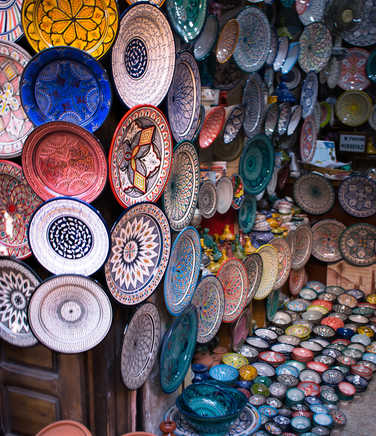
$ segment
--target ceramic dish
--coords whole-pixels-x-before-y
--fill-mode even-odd
[[[332,117],[332,115],[333,105],[328,103],[328,102],[323,101],[325,102],[320,102],[320,128],[323,128],[328,125]]]
[[[371,82],[376,82],[376,52],[375,50],[370,53],[367,61],[366,70],[367,75],[369,80],[373,81]]]
[[[300,105],[296,105],[291,108],[291,113],[287,129],[287,135],[289,136],[293,135],[297,128],[301,119],[302,112],[302,108]]]
[[[9,42],[13,42],[18,40],[23,34],[21,15],[22,1],[9,1],[5,2],[1,5],[0,14],[1,29],[0,32],[0,40]]]
[[[278,50],[273,63],[273,67],[274,71],[279,71],[286,59],[288,51],[289,45],[289,40],[286,36],[282,36],[278,38]]]
[[[371,111],[368,119],[368,123],[373,130],[376,130],[376,105],[374,105]]]
[[[216,15],[208,15],[203,29],[201,33],[195,41],[193,48],[193,52],[194,56],[197,61],[201,61],[207,58],[212,50],[217,39],[218,31],[219,24]]]
[[[209,147],[213,143],[220,133],[224,125],[225,119],[225,110],[223,106],[217,106],[210,109],[206,115],[199,135],[199,142],[200,148],[204,149]]]
[[[230,208],[232,203],[233,197],[233,186],[231,178],[226,176],[222,176],[218,181],[216,185],[216,194],[217,196],[216,209],[219,214],[225,214]]]
[[[267,65],[271,66],[273,63],[276,57],[278,49],[278,36],[276,31],[274,27],[271,27],[271,40],[270,47],[268,55],[266,59],[266,65]]]
[[[295,233],[295,247],[294,254],[292,258],[292,263],[291,267],[295,270],[302,268],[308,261],[310,257],[312,249],[312,232],[310,226],[305,224],[301,224],[296,228]],[[308,282],[307,285],[309,287]]]
[[[238,159],[242,152],[245,141],[243,135],[239,134],[229,143],[225,143],[224,140],[225,126],[219,136],[214,142],[212,147],[212,151],[213,159],[221,161],[231,162]]]
[[[376,233],[376,227],[367,223],[360,223],[358,224],[353,224],[345,229],[340,236],[339,241],[339,248],[344,259],[351,264],[357,266],[366,266],[371,265],[376,262],[376,253],[375,249]]]
[[[333,219],[326,219],[318,222],[312,226],[313,241],[312,248],[312,255],[316,258],[324,262],[338,262],[342,257],[340,252],[338,243],[340,234],[346,229],[345,225],[338,221]]]
[[[151,0],[150,3],[151,3],[158,7],[162,7],[165,1],[166,0]],[[128,4],[132,5],[144,1],[142,0],[126,0]]]
[[[300,138],[300,157],[303,162],[309,162],[312,160],[315,153],[317,136],[317,130],[315,121],[313,117],[311,115],[305,119],[301,129]]]
[[[296,63],[297,62],[300,51],[300,42],[294,42],[289,44],[289,47],[287,55],[285,60],[281,67],[281,73],[284,74],[288,74],[292,69]]]
[[[337,85],[344,90],[358,90],[360,91],[365,89],[371,84],[367,77],[366,71],[366,67],[369,55],[367,50],[355,48],[352,48],[347,51],[345,58],[341,62],[341,71],[339,80]]]
[[[202,216],[207,219],[213,217],[216,211],[216,207],[217,199],[215,184],[209,180],[205,180],[201,185],[199,190],[198,199],[198,207]]]
[[[289,124],[291,113],[291,106],[287,103],[281,103],[279,107],[278,131],[278,135],[282,135],[286,133]]]
[[[223,27],[219,35],[216,48],[216,58],[219,63],[224,63],[228,61],[233,54],[236,47],[238,43],[239,37],[240,27],[238,19],[229,19]]]
[[[283,82],[286,86],[288,90],[292,90],[296,89],[299,84],[300,86],[301,80],[301,73],[299,68],[295,66],[294,66],[291,71],[290,70],[287,74],[283,74],[279,72],[277,74],[277,82],[279,83]]]
[[[244,116],[244,107],[241,105],[237,105],[226,109],[228,116],[223,129],[223,142],[226,144],[233,142],[240,132],[243,124]]]
[[[341,68],[340,67],[340,62],[333,55],[328,64],[328,75],[327,84],[330,89],[334,89],[337,85],[338,81],[340,77]]]
[[[269,106],[265,116],[264,131],[267,136],[271,137],[273,134],[275,132],[279,117],[279,105],[276,103],[274,103]]]
[[[266,307],[266,314],[268,321],[271,321],[278,310],[280,305],[280,292],[279,290],[275,290],[271,292],[267,298]]]
[[[318,22],[322,21],[324,14],[326,4],[326,0],[310,0],[306,2],[306,7],[301,8],[300,10],[305,10],[300,14],[298,15],[300,20],[305,27],[309,24],[314,22]],[[299,1],[302,3],[302,0]]]
[[[338,118],[341,122],[347,126],[354,127],[360,126],[366,122],[369,118],[372,108],[372,101],[370,97],[365,92],[361,91],[346,91],[340,95],[336,102],[335,108],[336,114]]]
[[[317,74],[311,71],[307,75],[303,83],[301,93],[300,104],[302,108],[302,117],[305,119],[312,114],[317,100],[318,92],[318,81]]]
[[[278,252],[276,248],[271,245],[263,245],[257,249],[257,253],[261,256],[263,263],[263,270],[261,280],[258,288],[254,296],[254,300],[261,300],[267,297],[272,291],[276,280],[278,276]]]
[[[250,308],[246,308],[234,324],[232,330],[231,334],[232,344],[232,349],[238,352],[241,348],[249,334],[251,325],[252,315]],[[248,365],[248,358],[247,363]]]
[[[306,273],[304,267],[299,269],[291,270],[289,277],[289,289],[290,293],[294,296],[297,296],[300,292],[304,286],[306,281]]]
[[[69,434],[73,436],[92,436],[92,433],[82,424],[78,422],[70,420],[59,420],[48,425],[38,432],[35,436],[53,436],[65,434]]]
[[[249,281],[249,291],[247,297],[247,306],[251,302],[253,298],[259,287],[261,281],[263,268],[263,264],[262,257],[257,253],[252,253],[243,260],[243,264],[247,272],[248,277]]]
[[[291,252],[288,244],[286,240],[282,238],[274,238],[270,243],[273,247],[277,249],[278,255],[278,274],[273,287],[274,290],[279,289],[287,282],[290,273],[291,267]]]
[[[247,195],[243,200],[239,212],[238,221],[239,219],[239,226],[244,233],[250,233],[253,227],[256,215],[256,201],[255,197]]]
[[[338,199],[340,204],[345,211],[347,213],[358,218],[366,218],[376,214],[376,182],[364,176],[358,175],[353,175],[342,181],[338,191]]]
[[[244,131],[249,138],[251,138],[261,131],[268,95],[266,86],[258,73],[254,73],[249,75],[243,94],[243,105],[245,106],[245,110],[243,124]]]
[[[368,46],[372,45],[376,43],[376,26],[372,16],[376,6],[376,0],[369,0],[362,3],[362,9],[360,21],[353,29],[343,33],[342,38],[348,43],[355,46]]]

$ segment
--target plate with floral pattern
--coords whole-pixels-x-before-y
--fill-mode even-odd
[[[304,119],[313,113],[314,108],[317,100],[318,92],[318,81],[317,74],[313,72],[309,72],[303,82],[301,93],[300,104],[302,108],[302,116]]]
[[[310,162],[314,155],[316,147],[317,131],[316,124],[315,120],[313,116],[310,116],[305,119],[301,129],[300,138],[300,157],[303,162]]]
[[[357,266],[368,266],[376,263],[376,226],[366,223],[358,223],[350,226],[345,229],[340,236],[339,241],[339,248],[344,259],[351,264]]]
[[[352,175],[344,180],[341,184],[338,190],[338,200],[345,212],[358,218],[366,218],[376,214],[376,181],[361,175]]]
[[[342,256],[339,250],[339,238],[341,234],[346,228],[344,224],[334,219],[324,219],[326,220],[321,220],[312,226],[313,241],[312,246],[312,255],[316,258],[324,262],[335,262],[341,260]]]
[[[255,294],[254,297],[255,300],[261,300],[267,297],[272,291],[276,280],[278,276],[278,253],[276,248],[269,244],[266,244],[257,249],[257,253],[261,256],[263,264],[263,270],[261,280],[258,289]]]
[[[369,56],[369,52],[367,50],[358,48],[352,48],[346,51],[346,55],[341,62],[341,68],[340,77],[337,85],[344,90],[358,90],[360,91],[366,89],[370,85],[370,81],[368,79],[366,71],[366,67]]]
[[[280,289],[287,281],[290,273],[291,267],[291,263],[292,259],[290,250],[289,245],[286,240],[287,239],[281,238],[275,238],[269,243],[277,250],[278,258],[278,273],[272,290]]]
[[[312,235],[312,231],[309,225],[305,224],[301,224],[296,228],[295,233],[295,241],[294,254],[292,258],[291,269],[296,270],[303,268],[306,264],[311,256],[312,248],[312,242],[313,238]]]

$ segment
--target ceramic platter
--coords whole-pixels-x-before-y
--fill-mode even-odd
[[[2,89],[2,96],[0,105],[1,109],[0,153],[0,158],[11,158],[21,155],[23,144],[33,127],[32,123],[27,117],[22,107],[19,91],[20,78],[25,67],[32,57],[24,50],[16,44],[9,42],[0,40],[0,89]],[[0,15],[2,14],[0,5]],[[12,3],[17,4],[17,2]]]
[[[278,135],[282,135],[286,133],[288,127],[291,114],[291,107],[289,103],[281,103],[279,107],[278,131]]]
[[[366,223],[358,223],[360,224],[355,224],[348,227],[341,233],[339,240],[339,248],[344,259],[351,264],[357,266],[368,266],[376,263],[376,252],[375,248],[376,234],[376,226]]]
[[[231,334],[232,344],[232,349],[237,352],[238,352],[248,336],[249,336],[252,316],[252,312],[249,306],[243,310],[241,315],[233,325]]]
[[[362,91],[346,91],[337,98],[335,106],[335,111],[338,118],[341,122],[347,126],[354,127],[359,126],[363,124],[367,121],[372,110],[372,101],[368,94]]]
[[[235,138],[232,142],[228,143],[223,142],[224,136],[220,135],[214,143],[213,146],[213,159],[221,161],[231,162],[239,158],[242,152],[244,144],[244,139],[243,135],[239,134]],[[225,128],[221,131],[225,132]]]
[[[328,181],[325,177],[315,174],[310,173],[299,177],[294,184],[293,190],[294,198],[298,205],[306,212],[312,215],[322,215],[328,212],[334,205],[336,197],[334,189],[330,181]]]
[[[250,304],[255,294],[258,290],[262,278],[263,272],[263,260],[259,253],[252,253],[243,260],[243,264],[247,272],[249,283],[249,291],[247,296],[247,300],[246,305]]]
[[[266,244],[257,249],[257,253],[261,256],[263,264],[263,268],[261,280],[258,289],[255,294],[254,297],[255,300],[261,300],[267,297],[272,291],[276,280],[278,276],[278,254],[277,249],[272,246],[273,245]]]
[[[344,58],[341,63],[341,70],[340,77],[336,85],[345,90],[358,90],[360,91],[366,89],[370,85],[370,81],[368,79],[366,71],[366,67],[369,55],[369,53],[367,50],[358,48],[350,48],[347,52]]]
[[[179,233],[173,244],[169,261],[164,280],[164,300],[167,308],[171,315],[176,316],[180,315],[188,304],[191,302],[196,287],[201,265],[201,254],[200,235],[194,227],[189,226]]]
[[[271,66],[272,66],[273,63],[276,57],[278,49],[278,38],[277,33],[274,27],[271,27],[271,42],[269,51],[268,55],[266,59],[266,65]]]
[[[245,192],[251,195],[257,195],[265,189],[272,177],[274,166],[274,148],[269,138],[265,135],[260,134],[249,140],[248,141],[242,153],[239,163],[239,173],[243,180]]]
[[[224,63],[228,61],[233,54],[238,42],[239,36],[240,27],[238,19],[230,19],[225,24],[220,32],[217,43],[216,50],[216,58],[219,63]]]
[[[344,224],[334,219],[325,219],[318,222],[312,226],[312,233],[313,237],[312,248],[312,255],[319,260],[326,262],[335,262],[341,260],[342,256],[339,250],[339,238],[341,234],[346,228]]]
[[[225,119],[225,110],[223,106],[216,106],[208,110],[206,114],[204,121],[199,134],[199,142],[200,148],[204,149],[209,147],[216,140],[222,129],[224,125]]]
[[[162,343],[160,358],[160,381],[162,389],[165,393],[171,393],[177,390],[183,381],[190,366],[196,344],[198,328],[197,312],[193,305],[188,305],[181,315],[174,320],[171,326],[167,331],[164,336]]]
[[[87,277],[74,274],[66,274],[52,277],[44,281],[37,289],[31,298],[28,311],[30,325],[34,334],[42,344],[57,352],[66,353],[78,353],[86,351],[92,348],[102,341],[110,329],[112,321],[112,309],[110,301],[105,292],[98,283]]]
[[[217,39],[218,33],[219,24],[216,15],[208,15],[203,29],[201,33],[195,41],[193,48],[193,52],[194,56],[197,61],[201,61],[207,58],[212,50]]]
[[[4,1],[0,6],[0,40],[11,42],[15,41],[20,38],[23,34],[21,14],[21,10],[23,1],[21,0],[12,0],[8,1]]]
[[[240,132],[243,124],[244,118],[244,107],[241,105],[237,105],[229,108],[229,115],[225,123],[223,130],[223,142],[226,144],[233,142]]]
[[[201,84],[200,75],[197,63],[193,57],[187,50],[178,54],[176,60],[175,70],[171,86],[168,92],[168,116],[171,130],[176,142],[184,140],[192,140],[197,130],[200,120],[201,94]],[[156,74],[160,74],[159,68]]]
[[[318,93],[318,81],[317,74],[313,72],[309,72],[303,82],[301,93],[300,104],[302,108],[302,116],[304,119],[313,113],[314,108],[316,104]]]
[[[297,296],[304,286],[305,283],[307,279],[307,276],[304,267],[297,270],[291,270],[291,272],[289,276],[289,289],[290,293],[294,296]]]
[[[271,31],[269,22],[267,16],[258,8],[249,6],[242,9],[237,18],[240,27],[239,32],[239,39],[233,55],[235,61],[240,68],[247,72],[252,72],[257,71],[262,68],[268,56],[271,44]]]
[[[282,36],[278,38],[278,50],[275,58],[273,63],[273,67],[274,71],[279,71],[286,59],[288,51],[289,45],[289,41],[288,37],[284,36]]]
[[[13,345],[20,347],[28,347],[36,344],[37,340],[30,328],[27,311],[30,299],[33,294],[35,289],[41,282],[40,278],[24,263],[10,258],[0,258],[0,305],[1,309],[0,328],[0,337],[4,340]]]
[[[40,205],[42,201],[34,192],[28,184],[23,174],[21,166],[9,161],[0,160],[0,207],[1,215],[9,217],[6,223],[3,218],[0,222],[0,246],[2,255],[10,256],[22,259],[31,255],[31,252],[27,237],[27,229],[31,217],[36,208]]]
[[[20,92],[22,104],[27,116],[36,127],[50,121],[68,121],[79,125],[92,132],[98,129],[106,119],[111,107],[112,95],[110,82],[106,72],[100,63],[83,51],[72,47],[57,47],[44,50],[33,57],[31,61],[25,67],[20,83]]]
[[[317,129],[314,117],[310,116],[305,119],[301,129],[300,138],[300,157],[303,162],[310,162],[313,158],[315,151],[316,147],[317,133]]]
[[[362,12],[360,22],[355,28],[349,31],[343,33],[343,39],[348,43],[355,46],[368,46],[372,45],[376,43],[376,25],[374,19],[374,13],[376,6],[376,0],[368,0],[363,3]]]
[[[116,88],[122,101],[130,108],[140,104],[147,104],[158,106],[167,94],[174,74],[175,62],[175,46],[172,31],[164,14],[155,6],[145,3],[138,3],[127,10],[121,20],[119,34],[112,50],[112,72]]]
[[[310,226],[305,224],[300,224],[294,232],[294,252],[292,257],[292,261],[291,268],[295,270],[301,269],[305,266],[309,259],[311,255],[312,251],[312,242],[313,238],[312,233]]]
[[[273,319],[279,308],[279,302],[280,292],[279,290],[275,290],[271,292],[267,298],[266,309],[267,320],[270,321]]]
[[[332,53],[332,37],[327,27],[323,24],[319,22],[315,22],[305,27],[299,39],[300,47],[300,52],[298,60],[300,66],[304,72],[308,73],[311,71],[318,73],[327,65]]]
[[[35,193],[44,200],[60,196],[71,196],[89,202],[95,200],[104,188],[107,178],[107,163],[105,154],[102,146],[96,137],[83,128],[75,124],[68,122],[57,121],[44,124],[35,129],[28,137],[24,144],[22,156],[22,164],[25,177]]]
[[[217,333],[221,325],[224,311],[224,294],[221,282],[214,275],[207,275],[201,279],[194,293],[192,304],[196,307],[198,320],[198,324],[197,343],[206,343],[213,339]]]
[[[152,370],[158,354],[161,336],[161,329],[159,313],[157,307],[149,302],[141,306],[135,313],[126,328],[124,335],[121,356],[121,373],[123,382],[128,389],[135,390],[141,387],[147,379]]]
[[[246,135],[250,138],[261,132],[262,125],[266,108],[267,98],[268,94],[266,86],[264,82],[258,73],[254,73],[249,75],[243,94],[243,104],[245,108],[243,124],[243,128]]]
[[[223,263],[217,273],[217,277],[223,286],[225,307],[224,306],[223,323],[232,323],[240,316],[246,304],[249,291],[249,281],[247,271],[240,260],[233,258]]]
[[[276,103],[274,103],[269,106],[265,116],[264,128],[264,132],[268,137],[272,137],[273,133],[275,132],[278,121],[279,115],[279,105]]]
[[[301,22],[306,26],[311,23],[316,22],[322,21],[324,14],[326,4],[327,0],[308,0],[305,7],[304,5],[299,11],[304,11],[298,15]],[[301,5],[304,2],[301,0],[298,1]]]
[[[345,179],[341,184],[338,191],[338,199],[342,207],[345,211],[347,213],[358,218],[366,218],[376,214],[376,182],[373,180],[364,176],[358,175],[354,175]]]
[[[250,233],[253,227],[255,221],[257,208],[256,205],[256,198],[250,195],[246,195],[243,200],[239,210],[238,220],[241,231],[245,233]]]
[[[138,304],[150,296],[154,291],[163,277],[169,259],[171,244],[171,240],[169,224],[166,215],[153,203],[140,203],[126,210],[114,226],[111,232],[111,249],[109,257],[105,265],[105,276],[108,287],[114,298],[119,302],[126,305],[133,305]]]
[[[170,175],[163,196],[163,204],[164,210],[169,220],[171,228],[175,231],[180,231],[190,223],[193,217],[198,201],[198,194],[200,179],[199,159],[194,145],[189,142],[185,141],[175,146],[173,157],[173,162]]]
[[[110,247],[110,239],[107,225],[98,211],[83,201],[67,197],[61,197],[44,202],[34,213],[31,218],[28,229],[28,238],[31,249],[38,262],[49,271],[55,274],[71,274],[75,273],[89,276],[101,268],[107,258]]]
[[[290,249],[286,239],[282,238],[275,238],[269,243],[277,250],[278,258],[278,273],[272,290],[280,289],[287,282],[290,272],[291,268],[291,264],[292,258]]]
[[[199,191],[198,202],[198,206],[201,214],[204,218],[208,219],[214,216],[216,212],[216,205],[217,201],[216,188],[214,183],[209,180],[205,180],[201,185]]]
[[[216,194],[217,196],[216,209],[219,214],[223,214],[227,213],[230,208],[232,204],[234,192],[233,191],[233,187],[232,178],[224,176],[217,181],[216,186]]]
[[[158,200],[164,189],[169,176],[172,159],[172,140],[167,121],[163,114],[158,108],[146,105],[135,107],[126,113],[119,123],[113,136],[109,156],[109,175],[111,187],[117,201],[124,207],[128,207],[133,204],[147,201],[153,202]]]

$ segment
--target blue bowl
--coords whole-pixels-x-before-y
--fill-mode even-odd
[[[219,382],[221,382],[227,384],[233,384],[238,379],[239,373],[237,369],[229,365],[223,364],[219,364],[214,366],[209,370],[209,374],[211,378]]]

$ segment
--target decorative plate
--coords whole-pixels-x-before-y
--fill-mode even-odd
[[[222,362],[226,365],[230,366],[238,370],[243,366],[248,365],[248,359],[244,356],[239,353],[229,352],[230,353],[225,353],[222,357]]]
[[[216,49],[216,58],[219,63],[224,63],[228,61],[233,54],[236,47],[239,39],[240,25],[238,19],[231,19],[226,22],[221,31],[218,38]]]
[[[296,63],[298,59],[300,51],[300,43],[298,42],[293,42],[288,45],[290,46],[289,47],[288,52],[285,60],[281,67],[281,73],[284,74],[288,74],[292,69]]]
[[[243,104],[245,107],[245,111],[243,123],[243,127],[246,134],[249,138],[254,136],[261,131],[266,105],[268,93],[266,86],[262,79],[258,73],[254,73],[249,76],[243,94]]]
[[[198,37],[206,21],[207,9],[207,0],[197,0],[193,5],[190,0],[166,0],[166,7],[171,24],[179,35],[186,43]]]
[[[249,6],[242,9],[237,17],[240,27],[239,36],[239,40],[233,55],[235,61],[240,68],[247,72],[255,72],[262,68],[269,54],[271,43],[271,31],[269,22],[267,17],[261,9]]]
[[[198,201],[198,194],[200,179],[200,171],[198,155],[194,146],[192,143],[185,141],[177,145],[174,151],[171,172],[163,196],[163,206],[171,227],[175,231],[180,231],[190,223],[193,217]]]
[[[208,15],[203,29],[201,33],[194,43],[193,48],[193,52],[194,56],[197,61],[201,61],[207,58],[212,50],[217,39],[219,25],[216,15]]]
[[[10,158],[18,156],[22,153],[22,148],[25,140],[34,127],[27,117],[22,107],[19,92],[19,82],[24,68],[30,60],[31,56],[27,52],[17,45],[13,43],[0,40],[0,66],[2,73],[0,76],[0,111],[1,115],[0,148],[0,157],[6,158]],[[1,5],[0,7],[0,17],[1,15]]]
[[[168,116],[171,129],[174,139],[178,142],[184,140],[192,140],[197,130],[200,120],[201,94],[201,83],[199,70],[196,61],[189,52],[185,51],[177,55],[175,70],[171,86],[168,92]],[[158,74],[159,70],[155,73]]]
[[[276,290],[272,291],[267,298],[266,309],[267,320],[270,321],[273,319],[279,308],[279,303],[280,291],[276,289]]]
[[[149,2],[158,7],[162,7],[163,3],[164,5],[165,0],[149,0]],[[129,5],[132,5],[141,2],[145,1],[143,0],[126,0]]]
[[[106,261],[110,248],[110,239],[107,225],[98,211],[83,201],[67,197],[61,197],[47,201],[37,208],[31,217],[28,229],[28,238],[31,249],[38,262],[49,271],[55,274],[72,274],[76,273],[89,276],[98,270]]]
[[[199,135],[199,144],[201,148],[208,148],[215,140],[218,136],[222,129],[224,125],[225,119],[225,110],[223,106],[217,106],[210,109],[206,115]]]
[[[238,174],[233,174],[231,178],[232,180],[233,188],[234,196],[233,194],[232,208],[236,210],[239,210],[244,199],[244,187],[242,179]]]
[[[300,20],[305,27],[309,24],[314,22],[318,22],[322,21],[324,14],[326,4],[328,0],[309,0],[308,4],[304,12],[298,15]]]
[[[105,276],[108,287],[114,298],[119,302],[126,305],[135,305],[149,297],[155,290],[163,276],[169,260],[171,241],[169,224],[167,218],[155,204],[149,203],[140,203],[126,210],[112,228],[111,235],[111,241],[112,245],[110,254],[105,266]]]
[[[271,137],[273,134],[275,132],[279,117],[279,107],[278,103],[274,103],[269,106],[265,116],[264,131],[267,136]]]
[[[115,39],[118,28],[118,12],[116,0],[90,0],[62,2],[55,0],[47,3],[42,0],[24,0],[22,4],[22,24],[27,40],[36,53],[53,46],[71,46],[86,52],[96,58],[104,56],[111,47]]]
[[[263,270],[263,261],[261,256],[257,253],[252,253],[243,260],[243,264],[247,272],[248,277],[249,281],[249,290],[247,298],[247,302],[246,305],[250,304],[255,294],[258,290],[262,278]]]
[[[251,323],[252,313],[248,306],[242,313],[233,326],[231,335],[232,341],[232,349],[238,352],[248,336],[249,336]],[[248,359],[246,363],[248,365]]]
[[[369,55],[368,50],[356,48],[352,48],[346,51],[346,55],[341,63],[341,71],[339,80],[337,85],[344,90],[364,90],[371,84],[367,77],[366,68],[367,63]]]
[[[1,24],[0,31],[0,40],[5,41],[11,42],[15,41],[20,38],[23,34],[21,15],[21,11],[23,0],[11,0],[2,2],[0,9],[0,20]]]
[[[341,66],[339,60],[332,56],[328,64],[328,75],[327,84],[330,89],[334,89],[337,85],[338,81],[340,77],[341,70]]]
[[[267,244],[268,245],[263,245],[257,249],[257,253],[261,256],[263,264],[263,270],[261,280],[258,289],[255,294],[254,297],[255,300],[261,300],[267,297],[272,291],[276,280],[278,276],[278,254],[277,249],[272,246]]]
[[[312,280],[306,283],[306,287],[310,288],[317,292],[317,293],[321,293],[325,291],[326,287],[325,284],[319,281]]]
[[[317,100],[318,92],[318,81],[317,74],[313,72],[309,72],[303,82],[301,93],[300,104],[302,107],[302,116],[304,119],[313,113],[314,108]]]
[[[60,420],[52,423],[43,428],[34,436],[50,436],[63,435],[67,434],[77,436],[92,436],[92,434],[87,427],[80,423],[75,421],[69,420]]]
[[[371,99],[368,94],[362,91],[346,91],[340,95],[336,102],[335,108],[336,114],[340,121],[344,124],[351,127],[356,127],[361,125],[365,123],[368,119],[372,109],[373,104]]]
[[[271,40],[270,47],[267,58],[266,59],[266,64],[270,66],[273,64],[277,54],[278,48],[278,36],[276,31],[274,27],[271,27]]]
[[[265,135],[260,134],[247,141],[247,143],[242,153],[239,163],[239,173],[243,180],[244,184],[245,192],[252,195],[256,195],[264,190],[272,177],[274,166],[274,148],[269,138]]]
[[[160,358],[160,381],[162,389],[165,393],[171,393],[177,390],[183,381],[191,363],[196,343],[198,328],[197,312],[193,305],[188,305],[181,315],[174,320],[171,326],[165,334],[162,343]]]
[[[23,174],[21,166],[10,161],[0,160],[0,201],[1,215],[9,217],[6,222],[3,218],[0,223],[0,246],[2,255],[12,256],[23,259],[31,255],[31,252],[27,237],[27,230],[31,216],[35,210],[42,202],[42,201],[34,192],[28,184]]]
[[[216,188],[214,183],[209,180],[205,180],[201,185],[199,190],[198,199],[198,207],[202,216],[207,219],[208,219],[214,216],[216,211],[216,205],[217,201]]]
[[[312,226],[313,241],[312,248],[312,255],[316,258],[324,262],[335,262],[341,260],[342,256],[340,252],[338,243],[340,234],[345,230],[346,226],[342,223],[333,219],[326,219],[318,222]]]
[[[225,307],[224,306],[223,323],[230,323],[236,320],[242,312],[247,302],[247,298],[249,291],[249,281],[247,271],[240,260],[233,258],[223,263],[217,273],[217,277],[223,286]]]
[[[238,218],[240,230],[245,233],[250,233],[253,227],[255,221],[256,215],[256,198],[250,195],[246,195],[243,200],[239,212]]]
[[[112,320],[112,309],[110,301],[102,287],[90,278],[74,274],[68,274],[51,277],[44,281],[33,295],[30,301],[28,311],[30,325],[34,334],[42,344],[57,352],[68,353],[79,353],[89,350],[101,342],[107,334],[111,326]]]
[[[374,105],[371,111],[368,119],[368,123],[373,130],[376,130],[376,105]]]
[[[362,19],[362,15],[364,3],[363,0],[335,0],[327,3],[325,10],[324,20],[330,30],[336,38],[340,37],[342,39],[343,32],[350,31],[354,31]],[[342,44],[339,39],[337,43]]]
[[[303,162],[310,162],[314,155],[316,147],[317,134],[317,130],[315,120],[313,116],[310,116],[305,119],[301,129],[300,138],[300,157]]]
[[[149,376],[156,361],[160,343],[161,329],[159,313],[157,307],[150,303],[146,303],[138,309],[127,326],[124,335],[121,356],[121,373],[123,382],[128,389],[136,390],[142,386]]]
[[[289,40],[287,36],[282,36],[278,38],[278,51],[273,63],[273,67],[274,71],[279,71],[286,59],[288,51],[289,45]]]
[[[241,105],[237,105],[229,108],[229,114],[224,126],[223,131],[223,143],[227,144],[231,143],[239,134],[243,124],[244,116],[244,107]]]
[[[215,337],[221,325],[224,309],[224,294],[221,282],[214,275],[207,275],[201,279],[194,293],[192,304],[196,307],[198,319],[198,324],[197,343],[206,343]]]
[[[121,99],[130,108],[142,104],[159,105],[168,92],[174,74],[175,62],[175,46],[172,31],[164,14],[156,7],[150,4],[140,3],[129,8],[121,19],[119,34],[112,50],[112,72],[116,88]],[[188,74],[184,77],[189,80],[188,86],[192,86],[193,81],[197,82],[197,79]],[[183,74],[179,68],[177,74]],[[196,76],[199,73],[195,69]],[[193,100],[194,95],[190,95]]]
[[[339,248],[344,259],[351,264],[357,266],[368,266],[374,264],[376,261],[376,226],[366,223],[357,223],[359,224],[354,224],[346,228],[342,233],[339,239]]]
[[[117,201],[124,207],[128,207],[133,204],[146,201],[156,202],[164,190],[169,176],[172,159],[172,140],[167,121],[163,114],[158,108],[148,105],[134,107],[124,115],[117,127],[112,139],[109,155],[109,172],[111,188]]]
[[[213,156],[213,160],[231,162],[238,159],[242,152],[244,144],[244,136],[239,134],[235,138],[232,142],[226,144],[223,140],[223,136],[221,134],[213,144],[212,150]],[[223,128],[222,132],[225,130]]]
[[[327,65],[332,53],[332,37],[327,27],[323,24],[319,22],[315,22],[305,27],[299,39],[300,45],[300,52],[298,61],[300,66],[304,72],[308,73],[313,70],[316,73],[320,72]]]
[[[164,300],[169,313],[174,316],[179,316],[191,301],[196,287],[201,265],[201,252],[200,237],[197,231],[194,227],[190,226],[180,232],[174,242],[172,248],[168,266],[166,270],[164,281]]]
[[[326,213],[334,206],[335,200],[335,191],[330,181],[321,175],[310,173],[300,177],[295,181],[293,189],[294,199],[301,209],[312,215],[322,215]]]
[[[348,43],[355,46],[368,46],[372,45],[376,43],[376,24],[374,18],[374,13],[376,6],[376,0],[368,0],[362,3],[362,12],[360,22],[355,28],[349,31],[343,33],[342,38]]]
[[[226,176],[222,176],[216,184],[216,194],[217,196],[216,209],[219,214],[226,214],[231,207],[233,199],[233,186],[231,178]]]
[[[269,243],[277,250],[278,260],[278,273],[272,290],[280,289],[287,281],[290,273],[291,267],[291,261],[292,261],[290,249],[286,239],[282,238],[275,238]]]
[[[0,337],[9,343],[21,347],[28,347],[36,344],[37,340],[31,331],[28,319],[27,312],[29,301],[34,292],[35,288],[40,284],[41,280],[29,266],[22,262],[9,258],[0,258],[0,305],[1,309],[0,328]]]
[[[79,125],[92,132],[98,129],[106,119],[111,107],[112,95],[109,79],[106,72],[100,63],[83,51],[72,47],[57,47],[44,50],[33,57],[24,69],[20,83],[20,92],[22,105],[31,122],[36,126],[52,121],[68,121]]]
[[[325,101],[321,102],[320,103],[320,128],[323,128],[328,125],[332,117],[332,111],[333,105]]]
[[[282,75],[282,73],[278,72],[277,75],[277,82],[279,83],[283,82],[286,86],[288,90],[292,90],[298,87],[301,83],[301,74],[300,70],[301,69],[296,66],[294,66],[291,71],[290,71],[286,74]]]
[[[304,267],[297,270],[291,270],[289,277],[289,290],[290,292],[293,296],[297,296],[304,286],[305,283],[307,278],[306,272],[304,268]],[[292,333],[288,333],[286,334],[290,334]]]
[[[338,200],[345,212],[358,218],[366,218],[376,214],[376,181],[361,175],[353,175],[343,180],[338,190]]]
[[[289,103],[281,103],[279,107],[279,111],[278,128],[278,134],[281,135],[285,134],[287,130],[287,126],[288,127],[291,114],[291,107]]]
[[[290,136],[296,131],[297,126],[298,126],[301,119],[302,112],[302,108],[300,105],[296,105],[291,108],[291,113],[287,129],[287,135]]]
[[[68,122],[57,121],[44,124],[35,129],[28,137],[24,144],[22,156],[22,164],[25,177],[36,194],[44,200],[62,196],[71,196],[89,202],[95,200],[104,188],[107,178],[107,163],[105,154],[102,146],[97,138],[85,129],[75,124]]]
[[[312,249],[312,242],[313,238],[312,233],[310,226],[305,224],[301,224],[296,228],[295,233],[295,245],[294,254],[292,260],[291,268],[295,270],[300,269],[304,267],[308,261],[311,255]]]

